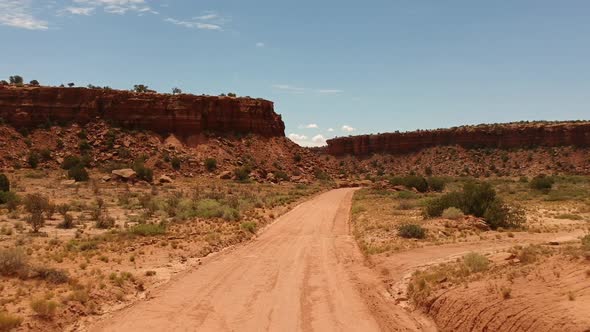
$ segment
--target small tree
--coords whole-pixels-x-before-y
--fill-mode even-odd
[[[179,94],[183,93],[182,92],[182,90],[180,88],[176,87],[175,86],[172,90],[172,92],[174,95]]]
[[[30,223],[33,229],[33,232],[37,233],[41,227],[43,227],[45,220],[44,213],[49,206],[49,201],[46,197],[36,193],[27,195],[25,199],[25,207],[26,209],[31,215],[27,218],[27,222]]]
[[[226,95],[229,97],[237,97],[237,94],[233,93],[231,93],[231,92]]]
[[[29,84],[33,86],[38,86],[41,84],[36,80],[31,80]]]
[[[143,84],[137,84],[139,85],[134,85],[134,87],[133,91],[137,92],[138,93],[143,93],[148,92],[149,87]]]
[[[76,84],[71,82],[67,84],[69,88],[70,87],[71,88],[75,86],[75,85]]]
[[[10,84],[20,85],[23,84],[24,81],[22,76],[16,75],[9,77]]]
[[[8,178],[5,174],[1,173],[0,174],[0,192],[8,192],[10,189],[10,183]]]
[[[68,177],[78,182],[84,181],[88,181],[89,177],[89,176],[86,170],[82,165],[78,164],[68,170]]]

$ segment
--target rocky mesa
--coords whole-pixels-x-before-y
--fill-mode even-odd
[[[22,87],[0,86],[0,118],[17,129],[30,129],[49,124],[61,124],[73,122],[84,124],[99,118],[126,128],[150,130],[163,135],[172,134],[188,142],[207,132],[223,133],[254,134],[266,137],[283,137],[285,127],[280,115],[274,112],[273,102],[261,99],[208,96],[199,96],[187,94],[178,94],[138,93],[127,91],[103,89],[49,87]]]
[[[327,141],[327,150],[329,154],[337,156],[346,155],[363,156],[377,153],[400,154],[418,151],[430,147],[456,145],[466,148],[497,148],[501,149],[524,148],[543,146],[551,147],[564,146],[590,147],[590,121],[576,121],[574,122],[525,122],[487,125],[465,126],[443,129],[388,133],[373,135],[364,135],[336,138]]]

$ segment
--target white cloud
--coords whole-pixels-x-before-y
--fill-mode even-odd
[[[257,42],[256,45],[256,47],[261,48],[265,47],[265,43],[261,42]]]
[[[317,124],[313,123],[312,123],[302,126],[307,129],[315,129],[319,128]]]
[[[128,12],[133,12],[142,13],[149,12],[153,14],[158,14],[158,12],[152,10],[145,0],[73,0],[74,3],[83,5],[87,7],[98,8],[98,7],[103,8],[104,11],[111,14],[117,14],[122,15]]]
[[[307,136],[303,135],[295,134],[296,133],[292,133],[288,135],[288,139],[289,138],[294,141],[300,141],[307,140]]]
[[[334,132],[334,129],[332,128],[328,128],[327,131],[330,132]]]
[[[342,90],[334,89],[319,89],[315,91],[320,94],[339,94],[343,92]]]
[[[326,144],[326,139],[323,135],[319,134],[312,138],[312,142],[321,146]]]
[[[272,86],[275,89],[281,90],[286,92],[295,93],[302,93],[307,89],[303,88],[294,86],[283,84],[276,84]]]
[[[179,20],[172,18],[167,18],[163,21],[188,28],[194,28],[204,30],[217,30],[221,31],[222,27],[218,25],[214,24],[206,23],[191,21],[185,21]]]
[[[94,12],[95,8],[93,7],[67,7],[63,10],[66,12],[76,15],[83,15],[88,16],[92,14]]]
[[[217,13],[210,11],[206,11],[202,15],[194,17],[190,20],[181,20],[173,18],[168,18],[164,21],[188,28],[198,29],[205,30],[213,30],[222,31],[224,26],[230,19],[223,17]]]
[[[302,146],[311,147],[316,147],[323,146],[326,144],[326,140],[324,136],[320,134],[313,136],[310,140],[306,135],[300,134],[298,134],[292,133],[288,135],[289,140],[290,139],[294,142]]]
[[[355,131],[355,128],[352,127],[347,125],[343,125],[341,128],[342,131],[345,132],[351,132]]]
[[[0,25],[31,30],[48,30],[48,22],[35,17],[33,14],[33,9],[30,0],[0,0]]]

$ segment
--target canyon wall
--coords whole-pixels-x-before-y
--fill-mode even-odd
[[[183,94],[174,95],[151,93],[137,93],[128,91],[78,88],[44,87],[22,87],[0,86],[0,119],[18,129],[31,129],[51,123],[67,123],[74,122],[83,124],[100,118],[126,128],[150,130],[160,134],[173,134],[182,139],[188,140],[205,132],[253,134],[269,137],[284,136],[284,124],[280,115],[275,113],[273,103],[262,99],[202,96]]]
[[[433,146],[456,145],[468,148],[498,148],[502,149],[521,148],[526,148],[538,146],[567,146],[590,147],[590,121],[578,121],[576,122],[539,122],[468,126],[434,130],[397,133],[389,133],[374,135],[364,135],[336,138],[327,141],[327,153],[337,156],[348,154],[358,156],[368,155],[378,153],[401,154],[416,151]]]

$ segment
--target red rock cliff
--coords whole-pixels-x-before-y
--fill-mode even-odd
[[[274,112],[272,102],[260,99],[205,96],[199,96],[184,94],[176,95],[149,93],[136,93],[127,91],[77,88],[39,87],[20,87],[0,86],[0,117],[7,123],[17,128],[32,128],[49,123],[66,123],[71,122],[86,123],[99,117],[125,127],[146,129],[162,134],[173,134],[184,139],[189,139],[204,132],[233,133],[252,133],[267,137],[284,136],[284,124],[280,116]]]
[[[590,122],[585,121],[577,122],[547,122],[515,123],[492,125],[467,126],[426,131],[419,131],[400,133],[388,133],[376,135],[366,135],[336,138],[327,141],[327,150],[330,155],[367,155],[375,153],[384,153],[399,154],[411,152],[434,146],[457,145],[467,148],[500,148],[504,149],[517,148],[526,148],[536,146],[567,146],[590,147]]]

